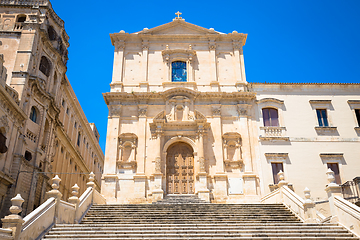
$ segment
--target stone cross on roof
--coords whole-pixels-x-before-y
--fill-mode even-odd
[[[181,19],[183,18],[179,16],[182,14],[182,13],[178,11],[178,12],[174,14],[178,16],[174,19]]]

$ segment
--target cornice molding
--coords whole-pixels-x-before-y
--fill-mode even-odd
[[[162,92],[157,92],[159,93],[151,92],[136,92],[132,93],[120,92],[111,92],[103,93],[103,96],[106,103],[108,105],[112,102],[138,101],[153,100],[158,99],[165,100],[170,97],[178,95],[184,95],[190,98],[195,99],[211,99],[213,100],[234,99],[238,101],[248,100],[252,100],[256,98],[256,93],[252,92],[233,92],[229,93],[225,92],[201,92],[185,88],[175,88]]]

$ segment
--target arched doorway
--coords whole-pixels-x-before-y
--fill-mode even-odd
[[[182,142],[178,142],[180,143],[175,143],[170,146],[167,151],[166,164],[167,194],[194,194],[194,159],[193,150],[190,145]]]

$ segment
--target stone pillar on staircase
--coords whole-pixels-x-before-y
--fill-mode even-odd
[[[326,193],[327,192],[329,203],[330,208],[331,216],[330,222],[335,223],[339,222],[338,221],[338,219],[336,207],[334,201],[335,196],[341,196],[341,186],[335,183],[335,176],[333,171],[329,168],[327,172],[326,171],[328,183],[325,189]]]
[[[53,189],[46,193],[46,198],[48,199],[52,197],[55,199],[55,207],[54,222],[57,223],[59,218],[58,219],[59,206],[62,195],[60,191],[58,190],[59,188],[61,179],[60,179],[57,174],[55,177],[51,179],[52,183],[51,186],[52,188]]]
[[[74,219],[74,223],[78,224],[77,215],[78,209],[80,200],[79,200],[78,196],[80,187],[79,189],[79,187],[76,183],[72,188],[72,193],[71,191],[72,196],[68,199],[68,202],[75,205]]]
[[[304,212],[305,220],[306,223],[316,223],[316,213],[315,204],[313,200],[311,200],[310,188],[305,188],[304,191],[305,199],[305,203],[303,204],[304,208]]]
[[[12,230],[12,234],[13,240],[18,240],[22,229],[22,225],[24,221],[20,215],[18,215],[22,210],[22,205],[24,201],[20,194],[17,194],[16,197],[15,197],[11,199],[12,205],[10,209],[11,214],[2,219],[2,227],[6,229],[10,229]]]

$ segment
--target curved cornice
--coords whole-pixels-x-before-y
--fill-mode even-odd
[[[274,98],[264,98],[259,100],[258,99],[257,103],[264,103],[271,102],[279,104],[284,104],[284,102],[285,101]]]

